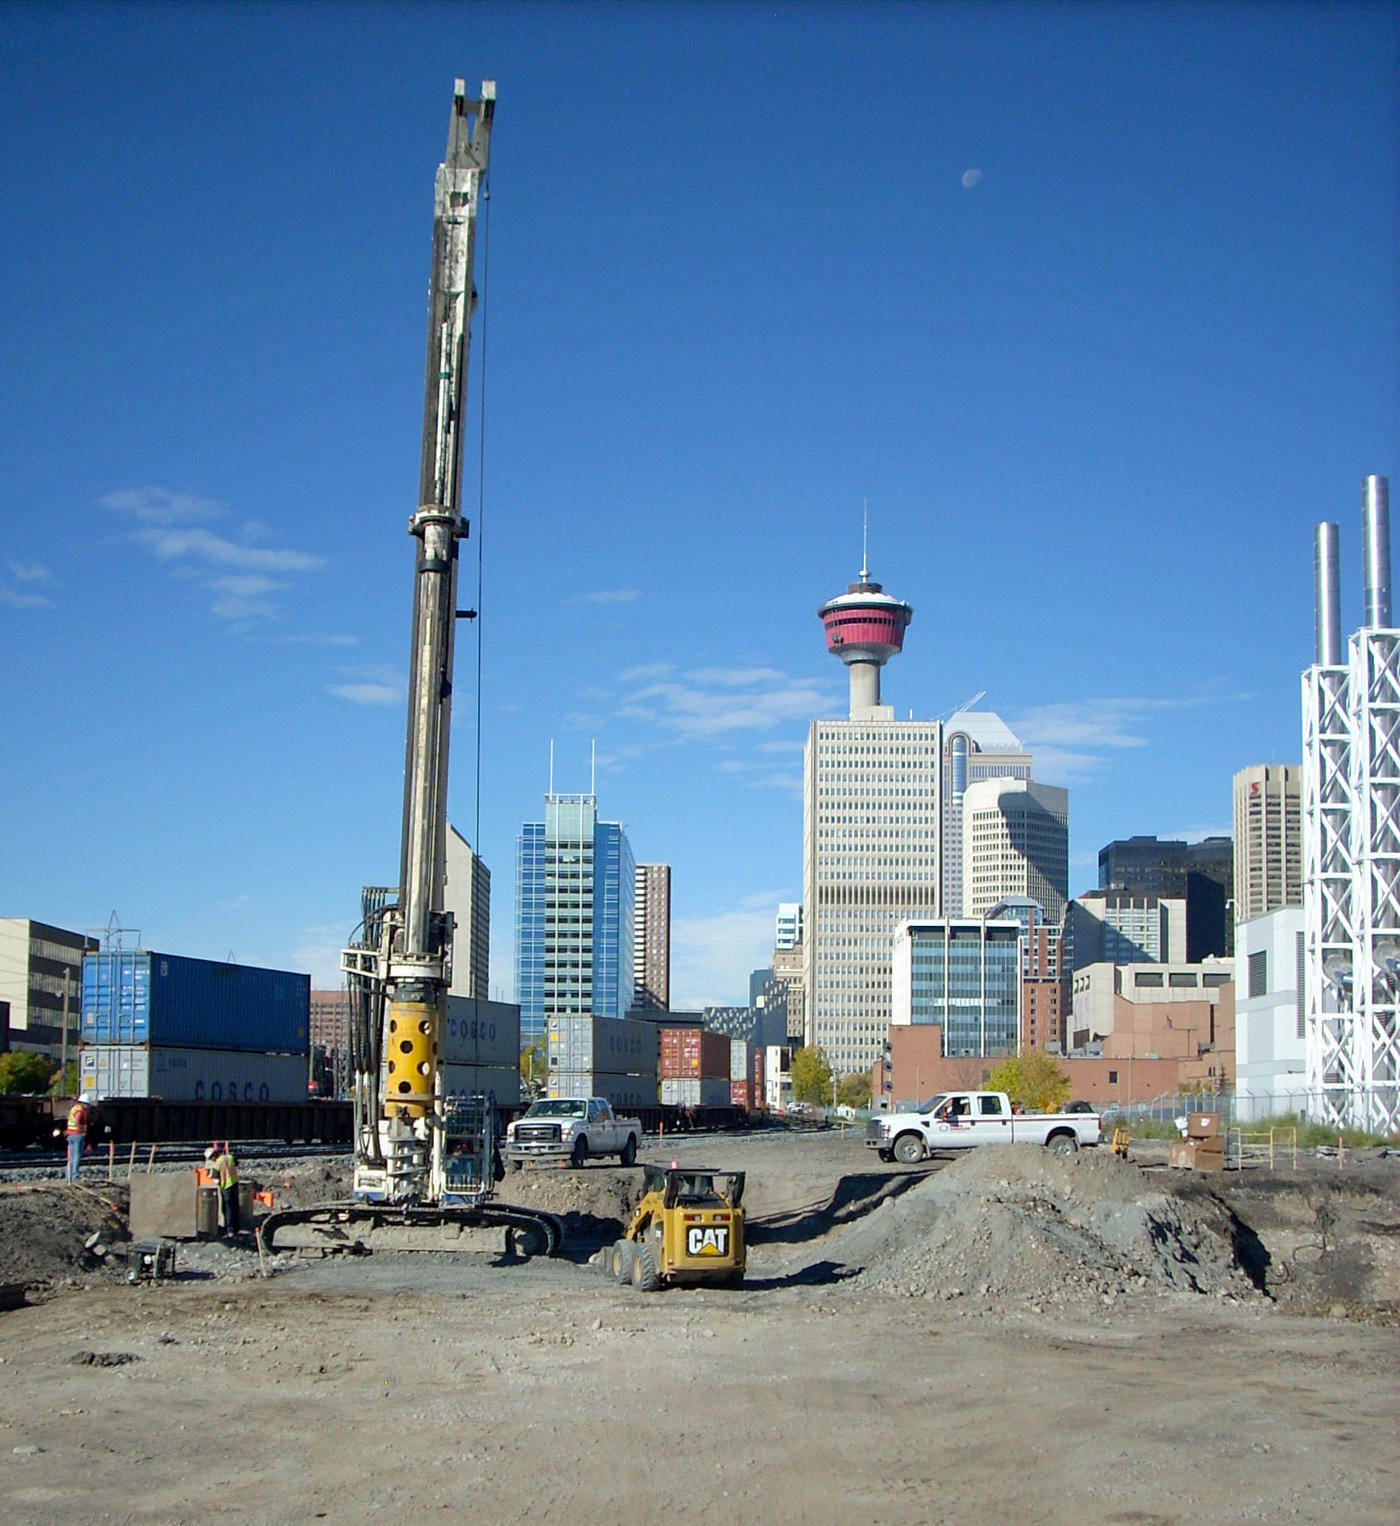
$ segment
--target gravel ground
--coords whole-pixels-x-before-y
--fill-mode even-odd
[[[588,1266],[589,1254],[614,1235],[640,1175],[605,1165],[511,1177],[507,1195],[560,1213],[571,1235],[563,1258],[506,1266],[496,1256],[427,1254],[278,1261],[262,1278],[255,1248],[182,1244],[174,1283],[133,1286],[61,1259],[88,1224],[113,1226],[119,1192],[0,1188],[0,1281],[25,1237],[47,1245],[54,1275],[0,1322],[0,1518],[8,1523],[357,1522],[452,1511],[482,1518],[583,1522],[656,1511],[732,1511],[774,1522],[1002,1520],[1162,1523],[1280,1519],[1366,1525],[1400,1519],[1393,1446],[1400,1406],[1397,1160],[1306,1161],[1297,1173],[1196,1176],[1089,1152],[1067,1163],[1014,1147],[912,1170],[879,1166],[855,1139],[834,1134],[686,1142],[665,1156],[749,1172],[750,1275],[744,1289],[635,1294]],[[273,1184],[289,1200],[322,1200],[344,1167],[323,1163]]]

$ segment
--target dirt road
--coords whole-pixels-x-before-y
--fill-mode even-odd
[[[588,1523],[677,1515],[774,1521],[1178,1523],[1289,1520],[1358,1526],[1400,1519],[1395,1440],[1400,1409],[1400,1338],[1387,1316],[1392,1232],[1369,1236],[1366,1304],[1319,1283],[1321,1315],[1290,1314],[1219,1247],[1252,1242],[1218,1202],[1207,1209],[1153,1173],[1087,1155],[1046,1176],[1041,1152],[912,1176],[875,1167],[851,1139],[803,1137],[709,1144],[689,1156],[749,1170],[753,1250],[745,1289],[644,1295],[612,1284],[585,1260],[624,1177],[606,1167],[511,1182],[512,1191],[583,1201],[568,1259],[501,1267],[483,1257],[389,1256],[316,1262],[258,1280],[241,1267],[156,1288],[102,1282],[0,1316],[0,1518],[10,1523],[360,1522],[394,1517]],[[1330,1251],[1289,1262],[1294,1291],[1357,1237],[1329,1210]],[[1394,1224],[1396,1178],[1382,1169],[1357,1222]],[[1037,1241],[1013,1258],[1005,1250],[1039,1225],[1058,1260]],[[1123,1210],[1127,1191],[1147,1207],[1145,1228]]]

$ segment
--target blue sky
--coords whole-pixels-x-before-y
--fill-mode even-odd
[[[1232,772],[1300,756],[1298,673],[1312,659],[1312,525],[1342,524],[1344,629],[1360,623],[1359,479],[1397,469],[1400,11],[1395,5],[15,6],[6,7],[0,81],[6,233],[0,241],[0,706],[0,911],[84,929],[118,918],[158,949],[333,973],[364,884],[396,877],[431,195],[456,76],[498,81],[488,233],[478,251],[463,604],[482,561],[480,781],[474,632],[459,641],[450,813],[493,870],[492,989],[511,994],[514,837],[542,808],[553,739],[557,789],[587,790],[594,743],[601,814],[626,822],[637,858],[673,864],[675,999],[737,1002],[771,946],[774,907],[801,894],[801,746],[811,717],[845,713],[846,674],[825,652],[816,607],[856,576],[867,499],[871,572],[916,612],[883,691],[900,715],[940,716],[979,692],[1034,749],[1038,777],[1071,789],[1072,891],[1095,884],[1097,848],[1115,836],[1229,831]]]

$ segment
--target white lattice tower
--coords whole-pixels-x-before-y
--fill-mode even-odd
[[[1400,630],[1363,628],[1350,641],[1350,687],[1353,713],[1352,782],[1354,798],[1352,853],[1355,869],[1353,904],[1356,951],[1353,995],[1352,1068],[1359,1090],[1354,1115],[1357,1126],[1386,1134],[1400,1127],[1400,784]]]
[[[1358,1083],[1353,1058],[1354,1019],[1347,994],[1338,990],[1327,975],[1329,964],[1351,969],[1356,955],[1352,911],[1355,870],[1353,852],[1352,716],[1349,701],[1349,671],[1346,667],[1313,665],[1302,676],[1303,747],[1302,814],[1306,981],[1306,1083],[1314,1116],[1330,1126],[1343,1127]]]

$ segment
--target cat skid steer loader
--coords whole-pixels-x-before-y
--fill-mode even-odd
[[[654,1291],[665,1285],[741,1284],[747,1263],[742,1201],[745,1178],[744,1172],[722,1172],[702,1167],[679,1167],[674,1161],[670,1166],[644,1165],[643,1196],[624,1234],[608,1251],[605,1264],[618,1282],[629,1282],[640,1291]]]

